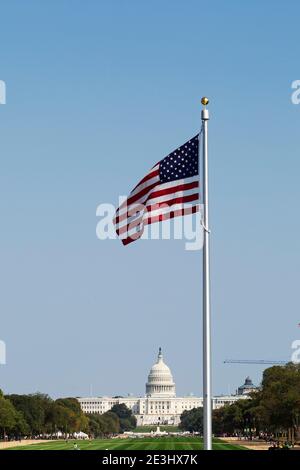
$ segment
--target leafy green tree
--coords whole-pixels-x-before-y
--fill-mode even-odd
[[[3,396],[1,397],[0,398],[0,428],[3,434],[3,438],[6,434],[6,433],[12,430],[16,424],[16,411],[12,403],[7,399],[6,400]]]
[[[105,435],[106,434],[112,434],[119,433],[120,431],[120,420],[118,416],[114,413],[110,411],[108,411],[102,415],[104,422]]]
[[[110,411],[118,416],[120,423],[120,430],[121,432],[128,431],[132,430],[136,428],[136,419],[131,410],[124,404],[117,404],[112,407]]]
[[[82,412],[80,404],[76,398],[60,398],[56,400],[55,403],[69,409],[79,416],[83,413]]]
[[[74,398],[62,398],[55,401],[55,409],[56,417],[55,422],[58,427],[66,432],[72,433],[80,431],[84,431],[88,430],[89,423],[87,418],[82,411],[79,402]]]
[[[26,429],[27,432],[33,435],[44,433],[52,434],[61,431],[65,433],[73,433],[80,430],[85,431],[88,427],[88,420],[82,411],[79,402],[74,398],[64,398],[53,401],[48,395],[37,393],[29,395],[11,395],[7,397],[13,404],[18,412],[22,413],[24,423],[19,417],[19,427]],[[25,422],[27,427],[24,428]]]
[[[12,434],[17,437],[20,436],[30,435],[30,428],[26,421],[22,412],[20,411],[15,411],[15,423],[12,429]]]
[[[230,405],[226,405],[219,409],[213,410],[213,432],[217,435],[225,434],[242,433],[248,433],[251,437],[255,424],[255,415],[254,411],[255,407],[255,402],[250,399],[242,399]]]
[[[46,420],[47,412],[52,402],[51,398],[47,395],[38,393],[34,394],[26,395],[12,395],[6,396],[13,404],[17,411],[21,411],[23,415],[26,422],[30,428],[31,434],[35,435],[47,432],[48,429]]]
[[[88,416],[89,430],[89,434],[95,438],[96,437],[101,437],[104,435],[103,430],[103,423],[102,416],[98,414],[89,414]]]
[[[101,415],[99,414],[89,414],[88,416],[89,428],[89,432],[92,436],[97,437],[102,437],[111,434],[120,433],[120,421],[118,417],[115,413],[108,412]]]
[[[278,431],[286,430],[293,427],[299,440],[300,436],[300,365],[291,363],[284,366],[276,366],[269,368],[264,371],[262,383],[262,388],[260,396],[260,405],[263,409],[265,418],[271,430]]]
[[[180,429],[191,432],[198,432],[202,434],[203,432],[203,409],[204,408],[200,407],[198,408],[194,408],[190,410],[185,410],[181,415],[181,421],[179,425]]]
[[[215,435],[219,435],[219,436],[225,433],[224,428],[224,407],[221,408],[213,410],[212,415],[212,424],[213,432]]]

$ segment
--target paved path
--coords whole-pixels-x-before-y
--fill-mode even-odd
[[[22,446],[26,445],[35,444],[41,443],[48,442],[48,440],[38,440],[40,439],[31,440],[27,439],[29,440],[13,441],[0,442],[0,450],[6,449],[12,447]]]
[[[229,437],[225,438],[219,438],[225,442],[242,446],[248,449],[255,450],[267,450],[270,446],[270,444],[269,444],[264,441],[256,441],[244,440],[234,437]]]

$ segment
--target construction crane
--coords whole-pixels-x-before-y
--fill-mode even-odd
[[[284,365],[288,363],[288,361],[276,360],[264,360],[260,359],[256,360],[239,360],[231,359],[227,359],[223,361],[225,362],[223,363],[232,364],[251,364],[270,365]]]

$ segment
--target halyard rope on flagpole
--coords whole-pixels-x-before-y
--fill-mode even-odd
[[[201,226],[203,227],[204,231],[210,234],[211,232],[211,230],[204,225],[203,219],[201,219]]]

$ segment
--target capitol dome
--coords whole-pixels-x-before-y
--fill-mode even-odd
[[[175,384],[170,370],[168,366],[164,363],[161,348],[159,348],[159,352],[158,356],[157,361],[152,367],[148,376],[148,380],[146,384],[146,397],[176,397],[175,388]]]

